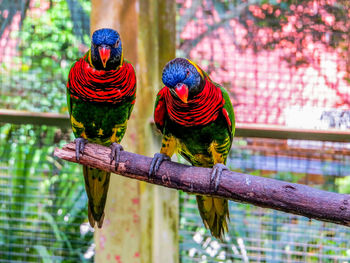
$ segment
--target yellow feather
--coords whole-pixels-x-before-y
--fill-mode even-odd
[[[83,123],[79,122],[75,119],[73,115],[71,115],[70,118],[71,123],[73,132],[77,133],[77,129],[82,129],[82,131],[80,135],[80,137],[85,138],[83,139],[87,139],[87,137],[84,130],[85,127],[84,127]]]
[[[225,211],[225,207],[223,205],[225,204],[221,201],[223,200],[218,198],[213,198],[213,202],[215,207],[216,212],[220,215],[222,215],[220,216],[224,215]]]
[[[92,68],[95,68],[92,63],[91,54],[91,48],[88,53],[88,59],[89,63]]]
[[[115,143],[120,143],[121,139],[121,138],[117,136],[117,133],[121,132],[124,128],[125,131],[127,127],[127,121],[123,122],[125,123],[115,125],[113,129],[111,130],[113,131],[112,135],[110,139],[110,143],[117,142]]]
[[[91,226],[94,227],[96,221],[100,229],[103,223],[104,215],[104,209],[107,196],[110,177],[110,173],[97,169],[88,167],[83,165],[83,170],[85,185],[86,192],[88,197],[88,215],[89,221]]]
[[[81,134],[81,136],[82,138],[87,139],[87,136],[84,130]]]
[[[210,144],[209,149],[208,149],[212,156],[214,163],[215,164],[220,163],[224,163],[225,161],[225,160],[224,156],[217,151],[217,149],[219,146],[217,142],[214,141]]]
[[[177,140],[174,136],[170,136],[164,135],[162,141],[162,146],[160,150],[160,153],[168,155],[170,157],[173,155],[177,148]]]
[[[212,208],[213,203],[212,198],[204,196],[203,195],[203,200],[204,208],[206,212],[210,212],[210,211]]]
[[[84,128],[84,126],[82,122],[78,122],[74,117],[75,116],[71,115],[70,118],[71,123],[73,127],[80,128],[80,129]]]
[[[200,66],[198,66],[192,61],[188,59],[187,59],[189,63],[190,63],[196,68],[198,72],[201,76],[203,79],[204,77],[203,71],[198,67]]]
[[[213,236],[222,240],[225,233],[228,229],[227,221],[229,218],[228,201],[224,199],[220,198],[216,198],[207,196],[197,196],[197,201],[199,210],[204,223],[206,227],[210,229],[210,231]],[[211,160],[214,164],[221,163],[225,164],[227,154],[228,154],[227,148],[229,148],[230,144],[230,139],[228,136],[223,143],[219,144],[215,141],[210,144],[208,151],[210,153],[212,160]],[[204,166],[203,164],[200,166]]]
[[[122,67],[123,61],[124,60],[123,55],[123,50],[121,54],[120,67]]]

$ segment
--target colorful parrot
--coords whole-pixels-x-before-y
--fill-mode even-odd
[[[79,162],[80,154],[84,153],[84,147],[87,142],[95,143],[111,147],[111,162],[115,160],[115,167],[117,168],[119,160],[120,151],[124,150],[120,144],[119,144],[125,133],[127,126],[127,122],[130,117],[135,101],[136,95],[136,77],[134,69],[130,63],[123,59],[123,54],[122,45],[119,34],[113,29],[104,28],[95,31],[92,36],[92,40],[91,47],[86,54],[75,62],[70,70],[67,85],[67,99],[72,129],[76,138],[76,157]],[[98,228],[102,227],[104,216],[104,210],[108,189],[110,177],[110,173],[97,169],[83,166],[83,171],[86,191],[88,198],[88,217],[90,225],[94,227],[96,221]]]
[[[162,80],[165,85],[158,93],[155,104],[154,117],[157,128],[162,132],[163,136],[160,152],[155,154],[150,167],[149,176],[153,176],[160,166],[163,160],[169,160],[176,150],[194,166],[207,167],[213,167],[210,182],[215,192],[219,184],[222,171],[228,169],[225,165],[227,156],[230,150],[235,128],[235,120],[233,108],[227,91],[218,84],[213,82],[206,73],[190,60],[182,58],[174,58],[163,68]],[[205,226],[210,229],[212,235],[220,240],[228,229],[227,221],[229,217],[228,201],[224,199],[198,195],[197,200],[199,211]]]

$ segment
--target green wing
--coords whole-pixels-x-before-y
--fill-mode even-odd
[[[71,115],[72,111],[71,99],[70,94],[68,87],[66,88],[67,102],[67,103],[69,115]]]
[[[213,83],[218,87],[219,87],[222,93],[223,98],[225,102],[224,106],[223,107],[222,113],[224,116],[226,120],[228,129],[229,129],[230,133],[231,141],[233,137],[235,132],[235,119],[234,110],[231,102],[230,97],[226,89],[220,85],[216,83]]]
[[[228,113],[230,121],[231,121],[230,130],[232,134],[232,136],[234,136],[235,130],[235,118],[233,106],[230,99],[229,95],[225,88],[221,87],[221,90],[223,95],[224,101],[225,99],[224,109],[226,109]]]
[[[66,89],[67,101],[68,111],[71,116],[72,113],[72,103],[69,88],[67,85]],[[74,66],[76,62],[74,62],[71,66],[69,72],[70,72],[73,67]],[[69,79],[68,79],[67,84],[69,81]],[[69,78],[69,74],[68,77]],[[78,59],[77,60],[78,62]]]
[[[231,142],[235,132],[235,119],[234,110],[231,102],[230,97],[226,89],[219,84],[212,81],[207,73],[203,70],[202,71],[202,72],[207,79],[208,80],[213,83],[216,87],[220,88],[223,98],[225,102],[222,113],[224,116],[227,122],[227,129],[228,127],[230,134],[230,136]],[[227,111],[227,115],[226,113]]]
[[[165,101],[163,96],[162,95],[163,89],[165,89],[167,87],[164,87],[164,88],[158,92],[155,103],[154,112],[154,120],[157,127],[162,133],[165,125],[166,114],[167,114]]]

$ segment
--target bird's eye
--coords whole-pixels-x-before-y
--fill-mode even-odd
[[[190,74],[190,72],[187,68],[186,72],[186,76],[187,78]]]
[[[118,40],[117,40],[114,46],[114,48],[117,48],[119,45],[120,41]]]

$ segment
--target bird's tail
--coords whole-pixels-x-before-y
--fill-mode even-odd
[[[88,198],[88,217],[91,227],[94,227],[96,221],[98,228],[101,228],[103,223],[104,217],[104,211],[107,195],[109,185],[110,177],[110,172],[108,172],[93,168],[85,166],[83,166],[83,171],[85,183],[85,187]]]
[[[197,195],[197,202],[201,217],[205,226],[209,229],[212,235],[213,236],[221,240],[226,232],[228,231],[229,210],[228,207],[228,200],[220,198],[215,198],[207,196]]]

